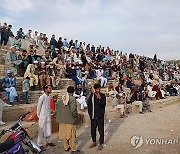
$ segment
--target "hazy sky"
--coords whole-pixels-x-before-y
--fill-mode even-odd
[[[100,44],[105,47],[110,46],[111,49],[118,50],[129,53],[132,52],[142,55],[152,56],[156,53],[159,58],[166,59],[180,59],[180,0],[0,0],[0,21],[1,23],[5,21],[13,25],[13,31],[16,32],[21,26],[26,33],[28,29],[36,30],[40,32],[47,33],[48,35],[55,34],[57,39],[59,36],[66,37],[68,40],[75,39],[96,45]]]

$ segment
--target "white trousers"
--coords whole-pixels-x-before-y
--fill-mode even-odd
[[[51,138],[50,140],[51,132],[51,117],[49,116],[44,119],[39,119],[38,123],[39,125],[38,132],[38,136],[37,143],[40,147],[43,146],[43,141],[45,137],[46,139],[46,143],[51,143]]]
[[[101,87],[106,87],[107,81],[107,79],[106,78],[101,76],[100,78],[99,76]]]
[[[83,96],[79,97],[81,98],[76,99],[81,106],[81,109],[85,109],[83,108],[87,107],[86,98],[87,97]]]

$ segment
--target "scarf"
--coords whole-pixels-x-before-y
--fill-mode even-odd
[[[67,93],[62,96],[63,103],[66,107],[68,105],[69,99],[69,94]]]

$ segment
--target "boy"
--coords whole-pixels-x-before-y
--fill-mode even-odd
[[[30,82],[30,77],[26,77],[24,81],[22,83],[22,92],[23,90],[22,97],[23,103],[29,104],[28,97],[30,85],[29,80]]]

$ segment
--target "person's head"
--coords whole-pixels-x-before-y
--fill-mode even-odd
[[[113,87],[113,83],[109,83],[109,87]]]
[[[34,65],[36,69],[38,66],[38,61],[34,61]]]
[[[126,95],[125,92],[123,92],[122,97],[123,98],[125,98]]]
[[[53,33],[52,38],[55,38],[55,35]]]
[[[8,77],[11,77],[12,75],[12,71],[11,70],[7,70],[7,72],[6,72]]]
[[[34,50],[30,50],[30,55],[33,56],[34,54]]]
[[[15,52],[16,51],[16,47],[15,46],[11,46],[11,48],[10,46],[11,52]]]
[[[12,29],[12,25],[8,25],[8,28],[11,29]]]
[[[31,30],[27,31],[30,33],[33,31]]]
[[[54,63],[52,61],[50,63],[49,62],[50,68],[54,68]]]
[[[15,39],[18,40],[19,38],[18,34],[16,37],[15,35]]]
[[[36,36],[38,33],[36,30],[35,32]]]
[[[43,88],[45,93],[48,95],[52,92],[52,88],[51,85],[45,85]]]
[[[78,85],[79,90],[80,89],[82,89],[82,84],[80,82]]]
[[[25,50],[22,51],[22,56],[26,56],[27,55],[27,51]]]
[[[120,82],[119,81],[118,85],[120,88],[122,86]]]
[[[100,88],[101,88],[100,84],[94,84],[95,93],[100,93]]]
[[[49,52],[46,52],[45,55],[45,57],[49,57]]]
[[[71,94],[75,93],[74,92],[74,87],[73,86],[69,86],[67,89],[67,92]]]
[[[45,62],[43,61],[40,63],[41,67],[41,68],[45,68]]]

